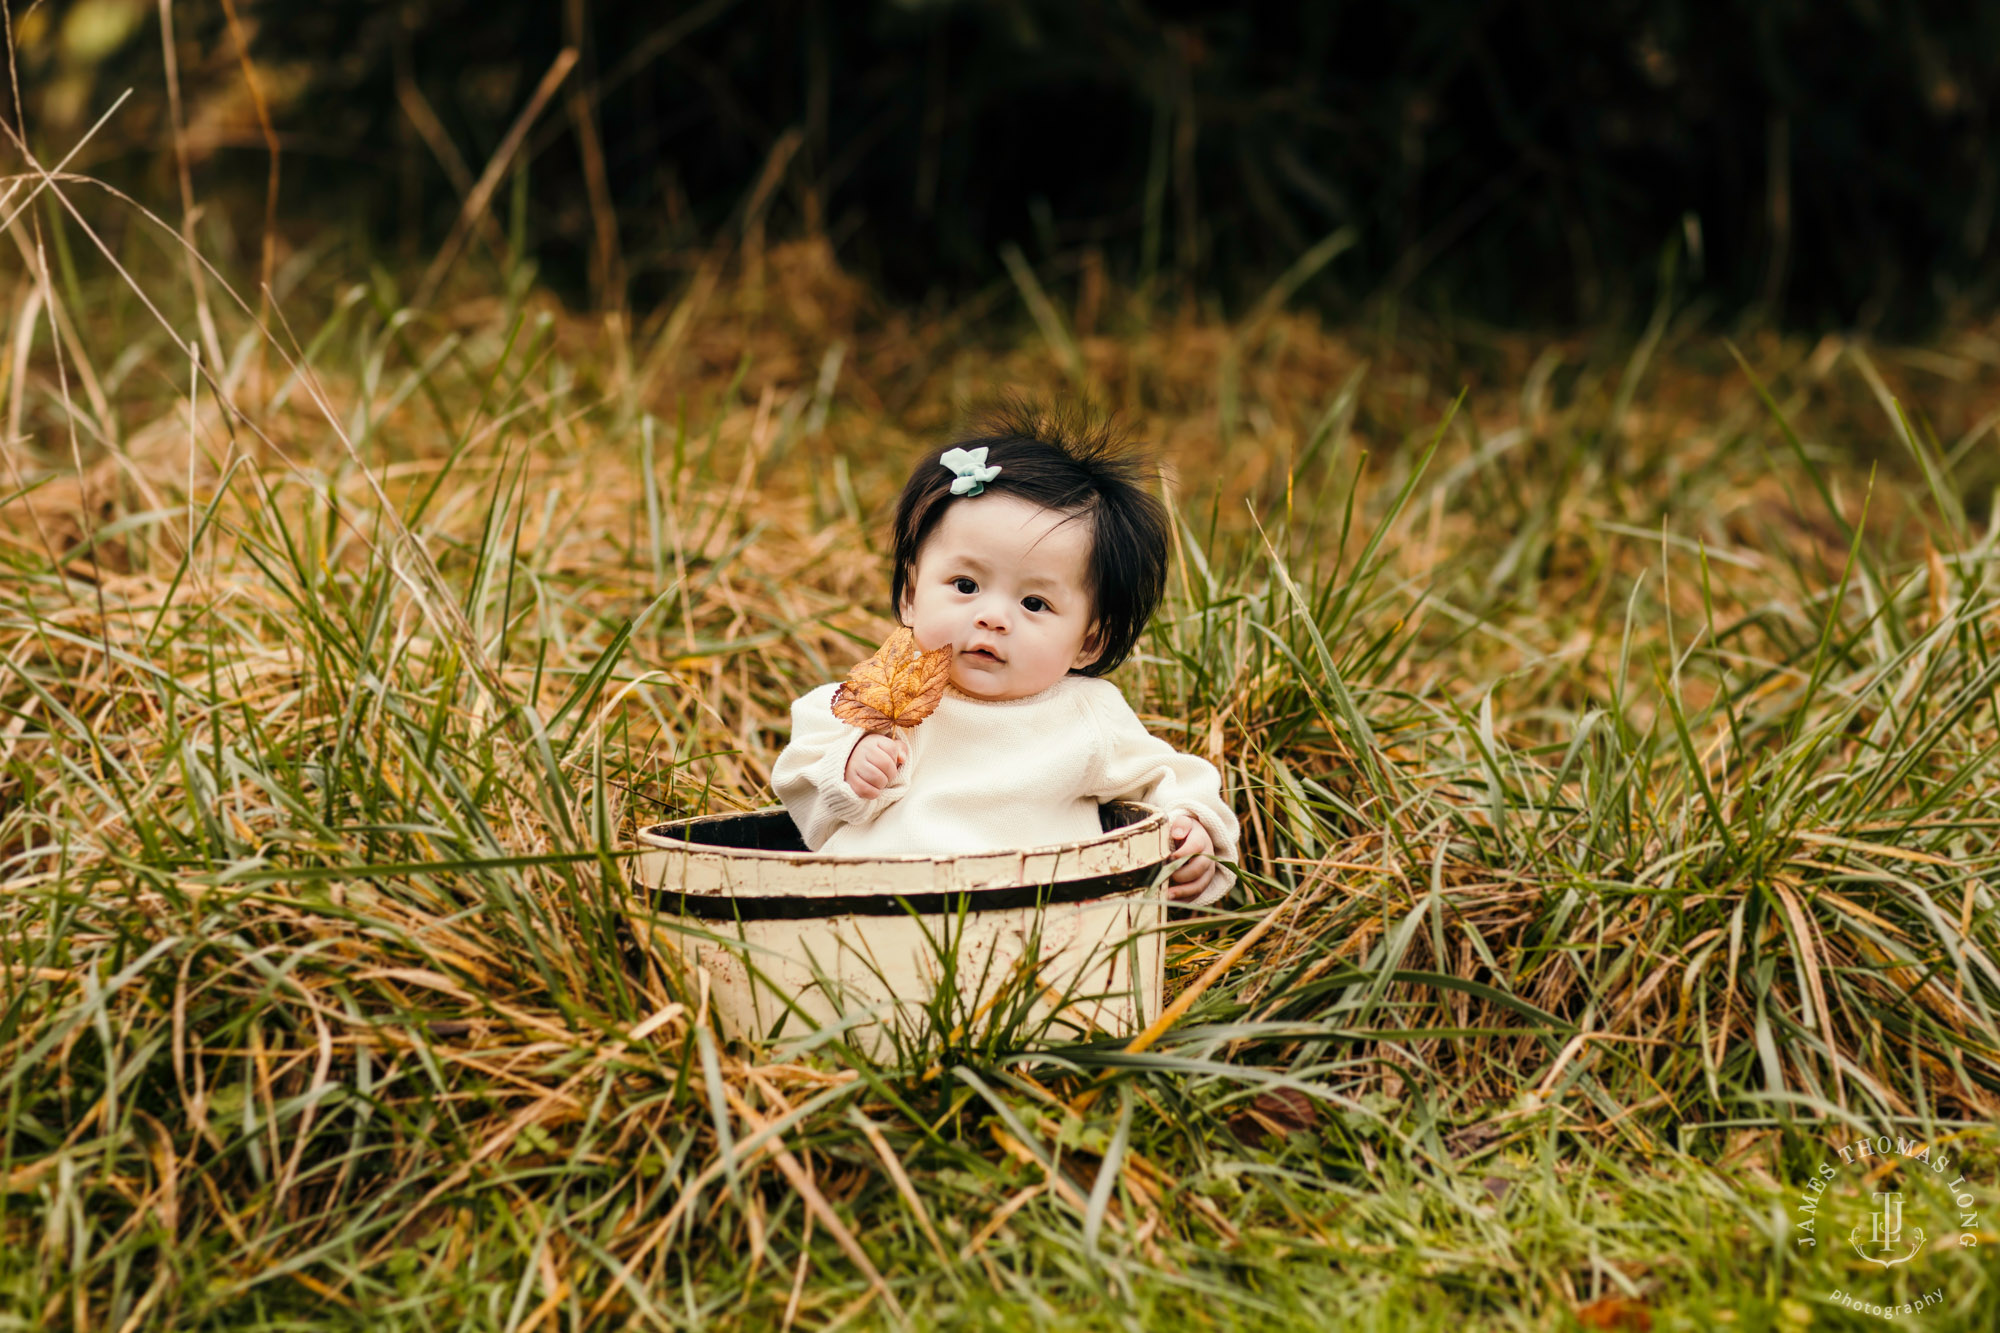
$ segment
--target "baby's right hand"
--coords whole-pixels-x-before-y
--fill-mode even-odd
[[[846,765],[844,777],[850,788],[862,799],[874,799],[893,783],[898,769],[908,761],[909,754],[907,744],[886,735],[871,734],[862,738],[855,746]]]

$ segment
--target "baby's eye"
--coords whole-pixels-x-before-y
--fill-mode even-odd
[[[1023,606],[1032,613],[1050,609],[1049,605],[1045,600],[1034,595],[1023,599]]]
[[[963,594],[971,594],[977,592],[977,583],[968,577],[961,576],[952,580],[952,584],[957,591]]]

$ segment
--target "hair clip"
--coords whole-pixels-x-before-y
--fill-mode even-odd
[[[940,464],[956,474],[949,491],[954,495],[976,496],[982,493],[986,483],[997,477],[1001,470],[1000,465],[985,466],[988,450],[985,446],[971,450],[956,448],[945,451],[939,459]]]

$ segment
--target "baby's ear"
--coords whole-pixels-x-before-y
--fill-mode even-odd
[[[1102,623],[1093,622],[1085,637],[1077,655],[1073,661],[1072,669],[1081,670],[1089,666],[1101,656],[1104,634]]]

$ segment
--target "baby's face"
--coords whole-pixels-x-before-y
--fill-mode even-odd
[[[952,645],[951,683],[966,694],[993,701],[1026,697],[1043,691],[1095,656],[1086,648],[1094,622],[1087,568],[1093,535],[1089,518],[1073,518],[1003,493],[953,500],[919,552],[900,612],[925,650]]]

